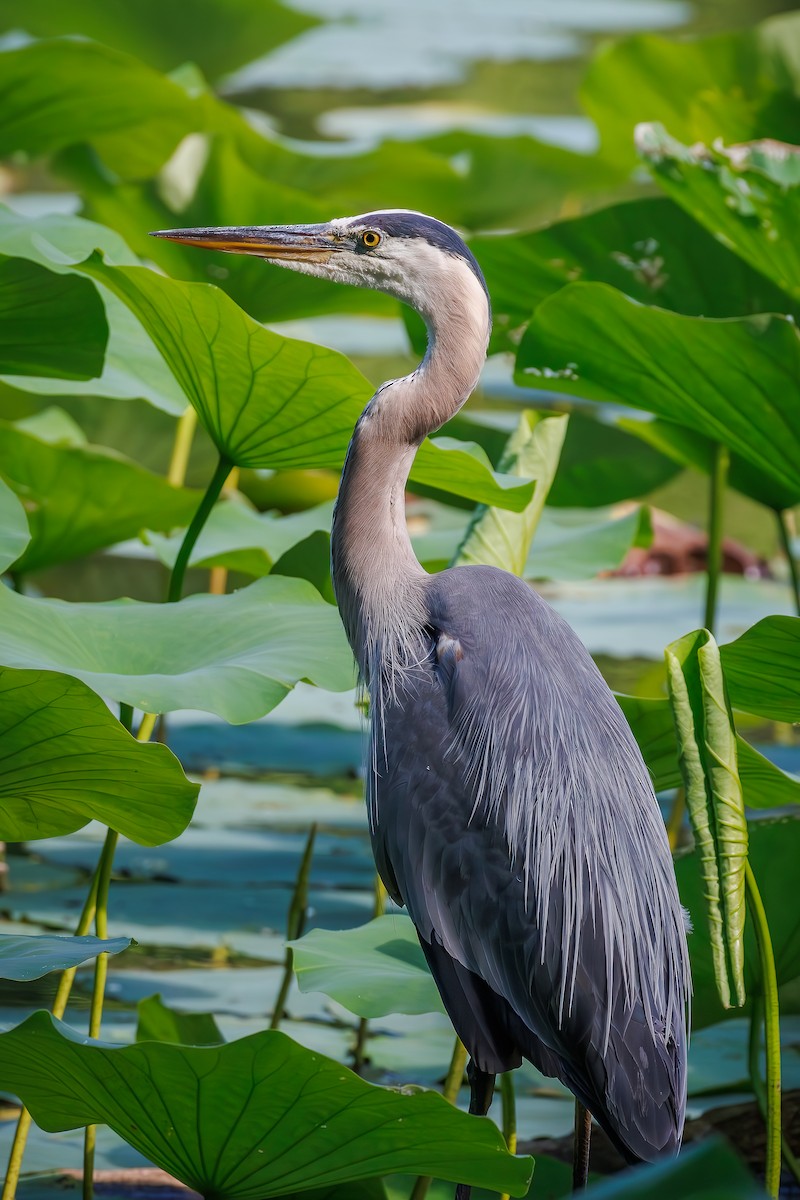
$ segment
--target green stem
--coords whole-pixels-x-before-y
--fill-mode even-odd
[[[722,530],[725,494],[729,463],[729,452],[726,446],[719,444],[716,448],[711,477],[709,500],[709,518],[707,568],[706,576],[707,580],[704,625],[713,635],[715,626],[719,583],[722,565]]]
[[[95,924],[97,937],[105,940],[108,936],[108,898],[113,860],[119,836],[116,831],[108,829],[98,867],[97,878]],[[89,1016],[89,1038],[96,1039],[100,1037],[107,971],[108,954],[99,954],[95,961],[94,983]],[[83,1184],[83,1200],[92,1200],[96,1127],[92,1125],[86,1127],[84,1139]]]
[[[765,1189],[770,1197],[777,1198],[779,1193],[781,1166],[781,1069],[778,989],[774,957],[768,922],[760,894],[750,863],[745,863],[745,877],[748,908],[753,924],[759,958],[764,1012],[766,1059],[766,1074],[765,1097],[767,1136],[765,1170]],[[751,1028],[751,1072],[753,1061],[753,1036]]]
[[[354,1054],[354,1068],[358,1073],[363,1066],[369,1029],[369,1019],[361,1016],[357,1027]],[[379,876],[376,872],[374,880],[374,891],[373,918],[378,918],[384,914],[387,893]]]
[[[457,1036],[452,1056],[443,1087],[443,1095],[450,1103],[455,1104],[463,1082],[468,1057],[466,1049]],[[410,1200],[425,1200],[432,1180],[431,1176],[422,1176],[417,1178],[410,1195]]]
[[[515,1094],[513,1074],[510,1070],[501,1074],[500,1078],[502,1109],[502,1131],[510,1154],[516,1154],[517,1146],[517,1131]],[[504,1192],[499,1200],[510,1200],[510,1195]]]
[[[2,1200],[14,1200],[31,1123],[31,1116],[23,1106],[17,1125],[9,1157],[6,1176],[2,1192]],[[75,930],[75,936],[84,936],[88,933],[95,915],[96,903],[101,857],[93,875],[91,885]],[[53,1016],[60,1020],[64,1016],[76,973],[76,968],[70,968],[62,973],[52,1007]]]
[[[310,828],[303,856],[300,864],[287,919],[287,943],[297,939],[302,935],[307,907],[308,890],[311,864],[317,827],[315,822]],[[293,948],[287,944],[285,956],[283,977],[275,1003],[270,1024],[270,1030],[277,1030],[281,1022],[293,975]]]
[[[183,588],[184,577],[191,553],[204,526],[220,494],[233,465],[227,457],[220,455],[215,471],[203,497],[187,530],[175,560],[170,577],[166,602],[174,602],[180,600]]]
[[[781,545],[788,567],[796,611],[800,617],[800,570],[797,560],[792,551],[790,531],[786,511],[776,511],[776,517]]]

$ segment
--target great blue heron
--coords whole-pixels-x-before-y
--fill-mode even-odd
[[[255,255],[306,274],[384,291],[417,309],[428,326],[428,351],[415,372],[380,386],[355,427],[342,475],[332,532],[332,577],[343,623],[371,699],[370,829],[377,868],[390,895],[408,909],[447,1011],[470,1056],[471,1113],[487,1113],[497,1073],[519,1066],[523,1057],[567,1085],[629,1162],[653,1159],[680,1147],[686,1095],[686,1008],[690,987],[686,934],[666,833],[646,767],[622,712],[590,656],[571,628],[522,580],[490,566],[456,567],[430,577],[415,558],[406,526],[403,493],[419,443],[458,411],[475,387],[485,358],[491,322],[490,298],[478,263],[454,229],[420,213],[391,209],[316,225],[175,230],[157,235],[203,247]],[[582,1159],[588,1152],[588,1121],[575,1123]]]

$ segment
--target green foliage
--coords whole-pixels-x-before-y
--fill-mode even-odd
[[[731,994],[739,1007],[745,1003],[743,937],[745,914],[745,864],[747,860],[747,826],[742,788],[738,772],[735,727],[726,691],[718,646],[711,635],[704,630],[686,636],[666,648],[668,683],[677,737],[679,758],[687,806],[703,868],[715,975],[723,1006],[731,1007]]]
[[[256,719],[271,710],[301,678],[332,690],[344,690],[354,683],[351,657],[336,612],[303,580],[270,576],[233,595],[191,597],[178,606],[119,601],[83,604],[34,599],[0,588],[0,660],[13,666],[62,670],[80,678],[109,698],[155,713],[188,707],[213,712],[235,724]]]
[[[313,930],[292,944],[294,953],[293,965],[301,992],[323,991],[359,1017],[374,1018],[397,1012],[413,1014],[443,1011],[439,994],[431,976],[412,923],[407,916],[390,915],[379,917],[358,928],[345,931]]]
[[[0,934],[0,979],[26,981],[37,979],[51,972],[65,970],[82,965],[102,953],[115,954],[125,950],[131,943],[129,938],[120,937],[106,940],[91,936],[71,937],[40,935],[33,936]]]
[[[90,379],[101,373],[108,334],[108,328],[102,303],[94,287],[86,280],[65,276],[55,276],[44,267],[22,258],[0,256],[0,373],[13,376],[42,375],[77,380]]]
[[[459,1112],[439,1095],[410,1087],[397,1091],[368,1084],[337,1063],[304,1049],[278,1031],[263,1032],[220,1047],[191,1047],[151,1043],[115,1047],[82,1038],[43,1012],[0,1037],[2,1056],[1,1085],[19,1094],[42,1129],[56,1131],[105,1122],[155,1163],[208,1198],[224,1195],[228,1200],[285,1195],[287,1188],[313,1188],[398,1171],[411,1171],[503,1189],[516,1197],[526,1193],[532,1160],[510,1156],[495,1125]]]
[[[136,1041],[176,1044],[188,1046],[203,1046],[220,1044],[225,1041],[212,1014],[208,1013],[190,1013],[178,1012],[164,1004],[160,995],[156,994],[139,1001]]]
[[[102,447],[76,446],[50,443],[0,421],[0,474],[26,505],[31,536],[30,543],[15,564],[16,571],[25,572],[72,559],[137,535],[144,527],[167,531],[188,521],[198,505],[198,495],[189,490],[177,488],[133,462]]]
[[[587,1200],[674,1200],[679,1196],[683,1200],[761,1200],[764,1195],[731,1147],[719,1140],[711,1139],[685,1149],[677,1160],[667,1159],[601,1182],[586,1191]]]
[[[3,756],[0,762],[0,840],[21,841],[71,833],[96,818],[142,845],[157,845],[180,835],[191,819],[199,787],[187,780],[175,756],[163,745],[138,743],[124,730],[97,695],[77,679],[49,671],[1,668],[0,673],[0,730],[3,740]]]
[[[727,685],[736,705],[744,710],[773,720],[795,722],[800,721],[800,687],[798,683],[800,662],[800,618],[773,616],[758,622],[733,642],[721,648],[722,661]]]
[[[0,478],[0,571],[5,571],[22,556],[30,540],[30,533],[24,507],[14,491]]]
[[[800,218],[800,148],[770,141],[729,147],[682,146],[661,125],[646,125],[637,130],[637,143],[659,186],[697,222],[717,238],[790,297],[795,307],[800,299],[800,258],[795,235]],[[762,312],[775,308],[775,301],[762,305]],[[786,310],[777,297],[777,312]]]
[[[622,402],[685,425],[729,447],[785,488],[795,492],[800,486],[800,427],[795,419],[800,375],[800,338],[793,320],[772,314],[725,320],[681,316],[660,309],[638,305],[605,284],[577,283],[568,286],[538,306],[521,344],[517,360],[517,380],[523,384],[579,394],[588,399]]]

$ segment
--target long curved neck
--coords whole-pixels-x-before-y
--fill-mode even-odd
[[[332,579],[343,622],[363,677],[369,684],[378,665],[392,674],[410,664],[416,644],[414,633],[425,625],[424,594],[425,573],[413,552],[405,519],[405,488],[416,452],[424,437],[438,428],[461,407],[477,383],[485,357],[490,327],[490,312],[486,295],[470,269],[455,274],[454,286],[439,294],[436,312],[427,312],[416,302],[426,320],[429,338],[426,355],[416,372],[381,386],[367,406],[355,428],[344,467],[332,527]]]

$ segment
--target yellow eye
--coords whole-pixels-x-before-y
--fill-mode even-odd
[[[367,231],[362,234],[361,239],[363,245],[368,249],[372,249],[378,246],[381,241],[381,235],[374,231]]]

